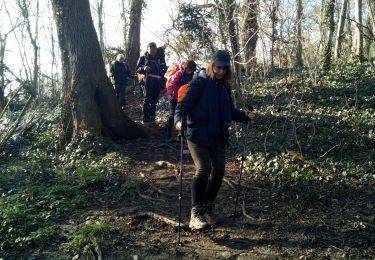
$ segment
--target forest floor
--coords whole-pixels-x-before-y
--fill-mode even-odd
[[[221,223],[203,231],[192,231],[186,228],[190,217],[190,186],[195,167],[186,148],[184,155],[184,170],[182,194],[182,218],[181,245],[177,244],[177,234],[179,180],[176,176],[179,160],[180,144],[177,140],[164,142],[164,124],[162,120],[155,125],[146,126],[149,138],[122,142],[110,147],[127,159],[124,164],[108,159],[108,168],[120,163],[120,170],[103,178],[94,172],[90,178],[81,177],[78,167],[74,171],[80,179],[79,188],[75,189],[75,182],[64,177],[62,188],[49,190],[48,197],[62,195],[78,203],[66,206],[59,196],[56,200],[63,210],[52,209],[60,215],[55,218],[47,217],[43,223],[52,220],[51,229],[34,232],[28,238],[11,240],[22,246],[15,247],[2,241],[3,254],[0,250],[0,258],[9,259],[98,259],[101,254],[106,259],[375,259],[375,191],[372,182],[343,182],[338,178],[323,174],[318,178],[300,178],[296,181],[257,177],[256,162],[249,163],[242,180],[241,193],[236,217],[233,221],[234,204],[240,167],[238,159],[241,149],[228,149],[225,181],[219,193],[215,210],[221,217]],[[17,177],[12,177],[0,179],[4,200],[0,202],[1,217],[5,220],[7,216],[16,213],[1,208],[19,197],[5,200],[5,194],[15,194]],[[128,96],[128,115],[136,121],[141,119],[141,101],[132,91]],[[298,173],[306,165],[312,164],[311,160],[305,159],[299,152],[289,151],[289,157],[303,162],[288,165],[278,157],[278,161],[291,168],[299,164]],[[250,145],[259,142],[259,135],[266,130],[254,126],[250,133]],[[44,194],[34,187],[43,180],[38,180],[26,197],[30,201]],[[373,155],[372,140],[367,142],[368,150],[363,152]],[[159,117],[165,118],[166,104],[164,100],[159,108],[164,112]],[[0,230],[4,234],[7,226],[9,234],[9,224],[4,221]],[[321,162],[311,168],[327,167]],[[24,215],[17,213],[18,223]],[[329,149],[324,149],[322,155],[329,153]],[[337,172],[332,168],[328,172]],[[238,144],[244,139],[239,138]],[[10,179],[13,186],[9,187]]]

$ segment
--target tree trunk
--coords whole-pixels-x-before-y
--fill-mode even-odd
[[[258,0],[245,0],[244,5],[245,13],[243,27],[242,38],[242,42],[244,50],[244,62],[247,69],[253,68],[257,63],[256,56],[256,51],[258,36],[258,30],[259,30],[257,18],[258,12]]]
[[[3,111],[6,102],[5,99],[4,91],[5,89],[5,80],[4,69],[5,71],[4,64],[4,59],[6,43],[6,35],[3,36],[0,32],[0,111]]]
[[[122,23],[123,35],[124,39],[123,48],[125,49],[127,48],[128,40],[128,26],[127,13],[128,13],[125,5],[125,1],[121,0],[120,1],[120,7],[119,7],[121,11],[120,10],[120,15]]]
[[[118,103],[112,86],[106,74],[105,69],[104,62],[101,54],[100,47],[91,16],[89,2],[88,0],[52,0],[54,15],[58,32],[60,51],[61,49],[64,80],[65,101],[63,99],[63,108],[65,103],[66,107],[62,119],[71,118],[72,140],[74,142],[78,140],[87,132],[97,135],[101,135],[108,136],[114,139],[124,138],[126,139],[137,138],[145,135],[142,129],[131,121],[123,112]]]
[[[362,62],[364,58],[363,53],[363,35],[361,31],[363,29],[362,24],[362,0],[355,0],[355,23],[356,21],[355,36],[356,41],[355,48],[355,53],[358,58],[360,62]]]
[[[372,31],[374,38],[375,36],[375,2],[371,0],[367,0],[368,9],[369,13],[369,17],[371,18],[372,24]]]
[[[328,0],[327,5],[325,9],[325,19],[328,29],[328,33],[325,48],[324,46],[323,69],[326,71],[330,70],[331,66],[332,58],[332,44],[334,31],[335,27],[334,20],[334,14],[335,0]]]
[[[140,55],[140,40],[141,22],[143,2],[143,0],[132,0],[130,6],[129,30],[128,39],[128,44],[126,49],[127,55],[127,61],[129,66],[132,71],[135,70],[136,65]]]
[[[342,44],[344,37],[344,29],[345,23],[348,7],[348,0],[343,0],[341,9],[340,14],[338,25],[336,40],[334,55],[336,59],[339,59],[341,55]]]
[[[274,65],[274,57],[275,45],[277,37],[277,27],[278,17],[277,13],[279,8],[279,0],[272,0],[271,10],[270,15],[271,23],[272,23],[271,41],[270,56],[271,66],[271,70],[273,70],[275,66]]]
[[[365,37],[364,42],[364,56],[367,60],[370,59],[371,44],[372,40],[367,37]],[[366,27],[369,28],[369,33],[372,34],[372,32],[370,31],[372,27],[371,23],[371,19],[369,15],[367,18]]]
[[[39,46],[38,42],[39,32],[39,0],[36,1],[36,12],[37,10],[35,17],[35,31],[33,34],[31,26],[31,20],[29,12],[30,6],[25,2],[27,1],[23,0],[17,3],[23,17],[26,26],[26,30],[33,48],[33,68],[32,75],[31,79],[33,87],[37,94],[38,95],[40,95],[42,91],[40,88],[39,83],[40,61],[39,63]]]
[[[104,0],[97,0],[96,6],[98,19],[98,26],[99,42],[102,53],[103,58],[105,59],[106,55],[105,56],[105,52],[104,33],[104,15],[103,10]]]
[[[320,42],[319,49],[320,53],[324,53],[324,49],[326,45],[326,41],[327,35],[326,27],[327,27],[325,23],[326,21],[326,14],[325,10],[326,6],[326,0],[321,0],[320,5],[320,17],[319,15],[320,20],[319,24],[320,30]]]
[[[297,38],[295,62],[294,66],[296,67],[300,67],[303,66],[302,53],[302,23],[303,13],[302,0],[296,0],[297,9],[296,22],[296,34]]]
[[[216,1],[217,6],[220,20],[221,20],[221,24],[225,24],[226,31],[229,38],[230,46],[232,54],[231,56],[233,65],[234,78],[236,83],[235,86],[235,95],[240,97],[241,93],[240,88],[241,82],[240,84],[241,78],[240,63],[241,59],[239,45],[239,39],[238,32],[236,24],[236,13],[235,15],[236,7],[236,1],[232,0],[226,0],[222,1]]]

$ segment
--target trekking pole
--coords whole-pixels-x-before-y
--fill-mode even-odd
[[[182,128],[179,134],[180,140],[180,158],[179,169],[177,175],[179,178],[179,185],[180,183],[178,199],[179,201],[179,208],[178,227],[178,245],[181,246],[181,224],[182,204],[182,187],[183,167],[183,159],[184,139],[184,128],[182,125]]]
[[[233,220],[234,222],[236,217],[237,211],[237,206],[240,192],[242,175],[243,173],[244,164],[246,156],[245,155],[247,144],[248,137],[250,125],[252,123],[249,121],[246,127],[245,138],[242,155],[241,156],[241,160],[240,173],[238,181],[238,186],[236,196],[234,211]],[[253,111],[253,107],[249,105],[248,109],[251,113]]]

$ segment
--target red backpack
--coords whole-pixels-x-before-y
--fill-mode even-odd
[[[189,83],[183,85],[179,88],[178,92],[178,96],[177,101],[179,102],[181,101],[183,97],[185,92],[187,89],[189,85]]]
[[[182,68],[182,66],[186,61],[187,60],[183,60],[178,64],[174,64],[170,66],[169,67],[166,73],[166,86],[165,86],[167,89],[170,84],[174,75]]]

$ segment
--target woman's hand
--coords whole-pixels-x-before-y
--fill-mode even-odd
[[[144,66],[143,69],[146,73],[149,73],[151,70],[152,69],[148,66]]]
[[[175,130],[181,131],[182,127],[182,123],[180,122],[181,121],[177,122],[175,128],[177,129]]]

